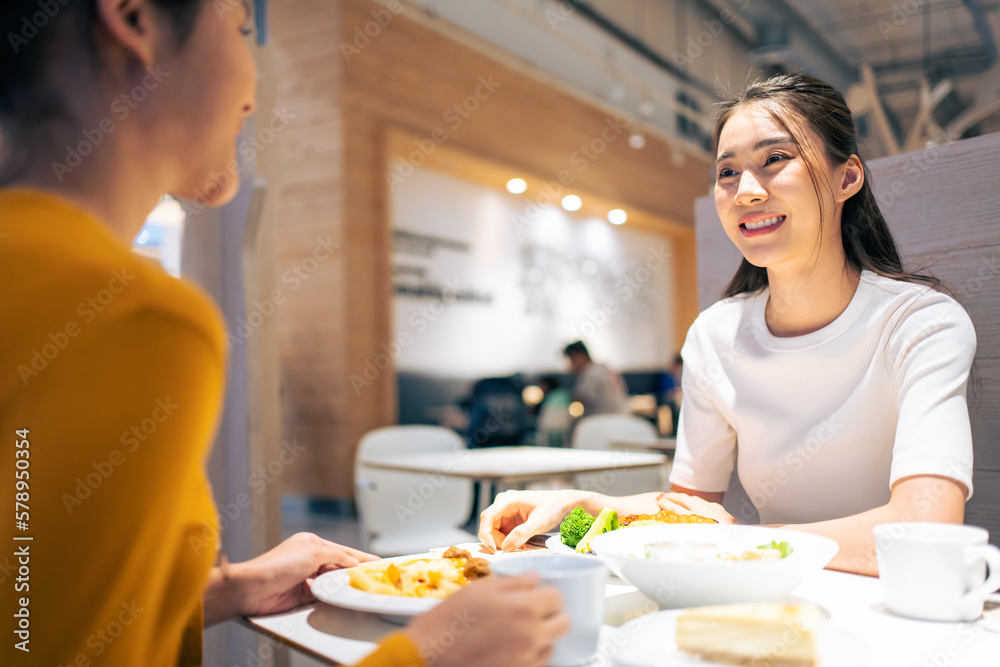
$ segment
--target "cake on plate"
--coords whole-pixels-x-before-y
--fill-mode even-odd
[[[754,603],[694,608],[682,611],[677,617],[676,640],[678,648],[712,662],[753,667],[817,667],[817,638],[822,619],[820,611],[815,605],[794,603]]]

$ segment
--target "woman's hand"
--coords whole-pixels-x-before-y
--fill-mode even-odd
[[[313,601],[310,584],[318,575],[330,570],[354,566],[361,562],[377,560],[376,556],[322,539],[315,534],[302,532],[294,535],[269,551],[252,560],[228,565],[226,574],[219,568],[214,568],[204,589],[205,627],[236,617],[277,613]]]
[[[426,664],[438,667],[466,667],[471,664],[483,667],[544,667],[551,658],[553,641],[570,630],[570,620],[562,610],[563,600],[558,591],[551,587],[537,587],[537,573],[529,573],[518,577],[504,577],[470,584],[427,612],[413,619],[404,632],[420,650]]]
[[[694,495],[674,492],[668,492],[657,495],[656,502],[662,510],[670,510],[682,514],[692,513],[717,520],[720,524],[734,524],[738,523],[734,517],[726,511],[721,504],[709,501]]]
[[[558,490],[554,491],[507,491],[498,495],[491,506],[482,512],[480,519],[479,538],[488,550],[495,551],[498,547],[505,551],[513,551],[520,547],[532,536],[549,531],[556,527],[573,508],[584,505],[591,494],[578,490]]]

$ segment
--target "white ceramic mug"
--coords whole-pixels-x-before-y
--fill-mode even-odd
[[[972,621],[982,614],[985,597],[1000,588],[1000,548],[988,543],[988,531],[972,526],[936,523],[892,523],[875,526],[874,533],[880,578],[883,583],[887,605],[890,611],[903,616],[934,621]],[[987,565],[990,573],[986,578]]]
[[[551,667],[573,667],[586,664],[597,655],[600,629],[604,621],[605,586],[608,575],[608,568],[598,558],[585,556],[559,555],[546,556],[538,555],[499,559],[491,563],[491,568],[498,576],[517,576],[530,571],[538,571],[540,584],[553,586],[559,590],[564,600],[564,610],[570,618],[571,626],[569,633],[557,640],[550,663]]]

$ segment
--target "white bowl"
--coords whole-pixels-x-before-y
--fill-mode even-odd
[[[782,529],[753,526],[711,524],[663,524],[620,529],[600,535],[591,542],[591,550],[606,563],[614,573],[666,609],[684,607],[735,603],[781,601],[807,577],[823,569],[840,549],[836,542],[824,537]],[[717,560],[704,562],[683,559],[667,561],[645,558],[646,545],[667,542],[694,544],[709,543],[718,545],[726,552],[741,552],[773,541],[789,543],[793,551],[787,557],[774,560],[734,561]]]

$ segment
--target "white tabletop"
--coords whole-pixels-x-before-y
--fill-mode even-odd
[[[857,644],[866,661],[844,665],[822,665],[829,667],[984,667],[1000,664],[1000,610],[988,612],[976,623],[939,623],[910,620],[892,615],[884,606],[880,582],[873,578],[831,571],[822,571],[802,584],[792,595],[821,604],[831,615],[831,623]],[[244,620],[247,625],[331,664],[352,664],[370,652],[382,637],[401,628],[368,613],[353,611],[316,603],[286,613]],[[606,624],[601,631],[601,655],[589,667],[607,667],[611,665],[620,626],[637,615],[655,609],[655,604],[632,587],[613,578],[606,588]]]
[[[433,452],[387,457],[373,457],[364,460],[363,465],[368,467],[418,473],[431,473],[470,478],[482,481],[512,483],[569,474],[658,467],[668,461],[664,455],[654,453],[526,446],[522,447],[496,447],[448,452]]]
[[[647,452],[645,451],[663,453],[669,456],[673,455],[676,449],[676,438],[661,438],[651,441],[637,441],[624,439],[618,440],[611,440],[609,444],[611,448]]]

